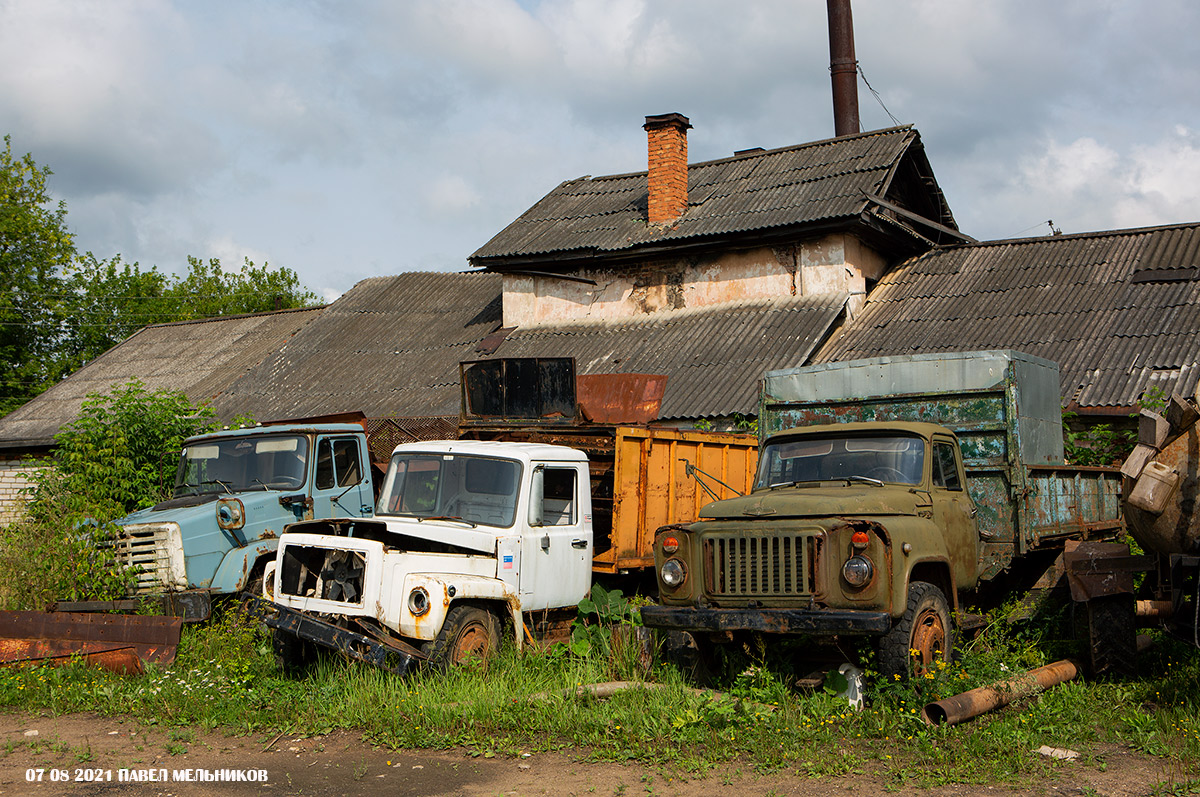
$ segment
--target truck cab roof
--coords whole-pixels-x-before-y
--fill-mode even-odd
[[[330,434],[352,434],[364,432],[364,427],[358,424],[349,423],[301,424],[269,424],[227,429],[194,436],[184,442],[189,443],[195,440],[246,436],[248,434],[290,434],[314,432]]]
[[[548,444],[489,441],[471,441],[441,440],[399,444],[393,451],[393,455],[400,453],[437,453],[499,457],[521,461],[526,464],[533,461],[587,462],[587,457],[583,452],[569,447]]]

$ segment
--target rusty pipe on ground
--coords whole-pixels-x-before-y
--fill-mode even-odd
[[[954,725],[967,721],[985,713],[1007,705],[1014,700],[1032,695],[1075,678],[1079,671],[1078,665],[1069,660],[1062,660],[1032,670],[1023,675],[971,690],[946,699],[927,704],[922,711],[922,719],[929,725]]]

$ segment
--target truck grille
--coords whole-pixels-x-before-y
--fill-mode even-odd
[[[155,523],[123,526],[115,538],[101,542],[98,547],[109,550],[120,565],[136,570],[136,583],[133,594],[156,593],[173,586],[172,567],[169,538],[175,524]]]
[[[818,535],[807,533],[795,533],[764,536],[747,536],[743,534],[707,534],[703,542],[706,588],[714,596],[785,596],[808,595],[815,592],[815,560]]]

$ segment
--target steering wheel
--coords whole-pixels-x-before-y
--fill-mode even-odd
[[[878,466],[865,473],[864,476],[877,479],[881,481],[902,482],[906,483],[910,481],[906,474],[896,468],[887,466]]]

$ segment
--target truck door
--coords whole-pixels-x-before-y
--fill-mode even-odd
[[[586,477],[581,479],[579,468],[565,465],[539,465],[535,468],[530,499],[529,527],[522,542],[520,592],[524,611],[574,605],[588,593],[590,587],[592,546],[590,529],[586,531],[581,509],[580,489],[589,489]]]
[[[965,487],[965,477],[957,445],[953,441],[935,439],[933,443],[932,472],[932,496],[934,518],[945,537],[956,584],[967,586],[974,584],[977,574],[979,555],[979,538],[974,520],[976,512],[973,502]]]
[[[323,435],[318,437],[316,449],[313,488],[313,508],[315,518],[343,517],[364,517],[373,514],[373,498],[370,481],[370,473],[360,439],[355,435],[339,436]]]

